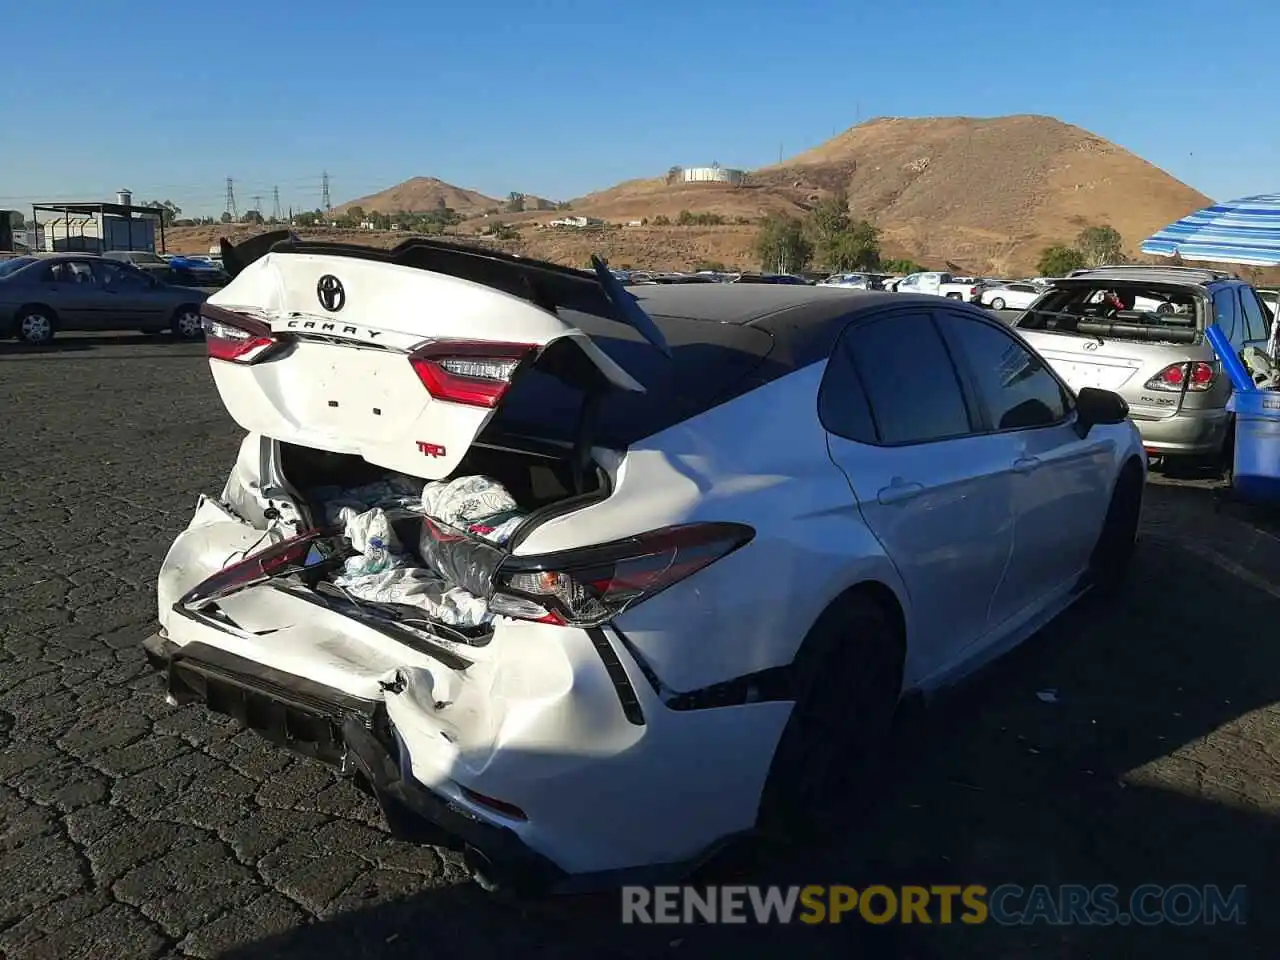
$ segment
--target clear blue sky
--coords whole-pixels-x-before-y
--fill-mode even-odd
[[[268,213],[274,184],[285,206],[318,206],[321,172],[329,171],[334,204],[423,174],[500,197],[513,189],[561,200],[680,163],[755,167],[801,151],[870,116],[1047,114],[1081,125],[1136,152],[1217,199],[1280,190],[1280,52],[1280,4],[1254,0],[1038,3],[1007,0],[858,4],[828,0],[607,3],[575,0],[471,0],[467,2],[280,0],[11,2],[0,13],[7,63],[0,112],[0,206],[28,207],[31,199],[97,199],[130,187],[138,200],[171,198],[191,214],[220,214],[226,176],[234,177],[241,210],[259,193]]]

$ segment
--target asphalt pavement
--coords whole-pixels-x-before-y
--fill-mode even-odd
[[[1244,924],[1128,926],[870,925],[857,920],[816,927],[623,927],[617,898],[605,896],[517,906],[494,902],[467,881],[454,855],[390,840],[371,800],[315,763],[289,755],[196,706],[170,707],[137,644],[155,623],[154,579],[168,545],[189,519],[197,494],[220,490],[240,440],[213,389],[202,346],[125,336],[66,338],[39,352],[0,342],[0,388],[6,420],[0,443],[0,865],[0,955],[16,958],[289,957],[435,958],[648,956],[997,958],[1270,956],[1277,941],[1275,862],[1280,862],[1280,711],[1280,538],[1247,511],[1221,507],[1210,484],[1157,481],[1149,486],[1136,572],[1127,598],[1113,606],[1088,601],[978,679],[903,723],[890,768],[864,791],[870,804],[826,825],[821,849],[761,852],[715,866],[702,882],[901,884],[1181,884],[1249,887]]]

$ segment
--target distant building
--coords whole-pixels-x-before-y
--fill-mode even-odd
[[[583,216],[571,216],[550,221],[549,225],[555,227],[564,227],[583,228],[591,226],[598,226],[606,224],[603,219]]]
[[[691,167],[683,168],[681,172],[681,180],[685,183],[713,182],[718,183],[741,184],[745,178],[745,171],[741,169],[721,167],[718,163],[707,167]]]

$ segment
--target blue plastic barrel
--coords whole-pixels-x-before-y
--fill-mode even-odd
[[[1215,324],[1206,328],[1205,335],[1218,357],[1235,390],[1245,392],[1256,391],[1257,387],[1238,353],[1230,343],[1220,327]]]
[[[1258,503],[1280,503],[1280,391],[1262,391],[1256,390],[1233,393],[1226,408],[1235,413],[1235,438],[1233,484],[1236,493],[1241,499]]]

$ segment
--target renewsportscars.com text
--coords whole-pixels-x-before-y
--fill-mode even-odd
[[[783,923],[825,924],[845,922],[923,924],[1091,926],[1244,924],[1247,912],[1247,889],[1241,885],[1228,889],[1212,886],[1143,884],[1126,893],[1112,885],[1001,885],[993,887],[974,885],[895,886],[875,885],[864,887],[818,885],[782,887],[738,886],[706,887],[623,887],[622,892],[622,922],[632,924],[772,924]]]

